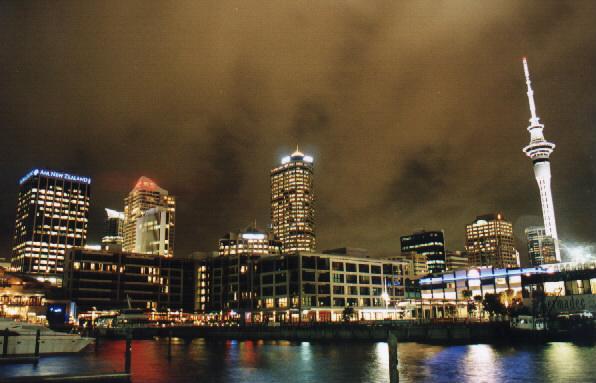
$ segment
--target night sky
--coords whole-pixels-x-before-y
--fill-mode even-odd
[[[269,224],[269,170],[296,146],[315,157],[318,249],[343,246],[363,247],[378,255],[398,252],[399,236],[420,228],[445,230],[449,249],[463,248],[464,227],[478,215],[499,210],[513,223],[518,236],[528,224],[541,224],[540,200],[530,161],[520,150],[529,142],[528,124],[529,114],[521,57],[528,56],[538,110],[546,138],[558,145],[552,157],[553,191],[560,238],[568,241],[593,242],[596,229],[595,159],[596,135],[596,1],[444,1],[377,2],[363,1],[276,1],[150,2],[144,1],[0,2],[0,171],[0,255],[9,255],[19,178],[36,166],[92,176],[90,243],[101,239],[105,207],[122,210],[124,198],[140,175],[148,176],[177,197],[176,255],[196,250],[214,250],[221,235],[256,221],[262,228]]]

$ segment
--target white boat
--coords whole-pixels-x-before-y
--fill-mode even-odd
[[[36,335],[38,330],[40,331],[39,354],[67,353],[76,353],[81,351],[87,346],[93,342],[93,338],[82,337],[77,334],[70,334],[57,332],[41,325],[24,322],[18,322],[10,319],[0,318],[0,356],[4,354],[5,348],[7,356],[22,355],[31,355],[35,353],[35,349]],[[5,330],[8,330],[9,336],[4,336]],[[3,344],[7,339],[7,347]]]

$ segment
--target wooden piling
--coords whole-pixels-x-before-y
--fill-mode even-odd
[[[389,352],[388,350],[389,358],[389,371],[390,383],[399,383],[398,361],[397,338],[395,334],[391,331],[388,331],[388,346]]]
[[[8,329],[6,329],[4,330],[3,341],[3,356],[7,356],[8,352],[8,339],[9,333]]]
[[[131,331],[128,331],[126,335],[125,357],[125,373],[130,374],[131,372],[131,368],[132,346],[132,335]]]
[[[168,360],[171,360],[172,354],[172,329],[170,328],[168,332],[168,349],[167,354]]]
[[[40,351],[40,329],[37,329],[36,332],[35,344],[34,355],[37,359],[39,357]]]

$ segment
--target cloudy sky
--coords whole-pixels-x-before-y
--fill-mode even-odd
[[[102,237],[104,207],[122,209],[122,200],[140,175],[149,176],[178,197],[176,251],[179,256],[194,250],[212,250],[223,233],[242,227],[256,219],[260,227],[269,225],[269,170],[298,145],[316,160],[317,238],[320,249],[345,245],[366,248],[379,255],[397,250],[400,236],[416,229],[444,229],[450,249],[463,247],[464,226],[480,214],[500,210],[513,222],[519,235],[527,225],[541,222],[540,199],[530,163],[520,150],[529,140],[527,129],[529,115],[521,58],[528,56],[538,110],[547,138],[558,145],[552,159],[553,189],[560,236],[567,241],[594,242],[596,229],[595,159],[596,133],[596,3],[592,1],[405,1],[356,1],[270,1],[156,2],[138,1],[0,2],[0,174],[0,250],[9,254],[18,180],[32,167],[54,168],[92,177],[91,242]]]

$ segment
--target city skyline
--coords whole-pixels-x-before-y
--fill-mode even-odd
[[[319,204],[317,208],[317,247],[358,246],[379,254],[399,248],[399,236],[420,229],[444,229],[448,248],[463,248],[464,226],[477,215],[502,210],[513,222],[517,239],[523,239],[523,228],[542,222],[533,173],[519,148],[527,143],[527,103],[519,60],[528,55],[541,117],[548,122],[548,138],[558,145],[552,166],[559,235],[563,240],[592,242],[595,223],[593,145],[593,67],[594,13],[589,7],[547,4],[536,14],[534,4],[507,4],[498,9],[468,8],[469,23],[458,27],[459,18],[432,21],[411,36],[398,27],[403,14],[416,16],[433,9],[420,5],[348,8],[332,19],[333,38],[309,39],[328,20],[314,14],[337,11],[323,4],[312,14],[285,4],[270,8],[272,24],[286,33],[296,27],[289,23],[287,13],[299,13],[306,23],[303,39],[271,37],[251,20],[251,9],[223,4],[215,9],[190,8],[188,13],[228,12],[240,18],[237,31],[218,17],[212,18],[225,36],[246,35],[252,52],[232,43],[225,55],[217,54],[221,42],[211,33],[184,34],[182,40],[169,39],[169,32],[180,31],[178,25],[194,29],[190,19],[179,10],[162,23],[163,31],[141,39],[145,29],[137,25],[123,26],[122,36],[114,35],[109,26],[123,22],[116,12],[93,10],[107,20],[95,29],[67,20],[58,27],[50,16],[40,11],[21,16],[10,4],[2,4],[2,41],[23,41],[27,52],[11,42],[1,57],[6,69],[0,76],[4,86],[0,97],[3,113],[3,172],[0,247],[9,256],[18,179],[30,169],[39,166],[92,176],[94,181],[89,242],[101,241],[105,207],[120,208],[122,199],[140,175],[146,174],[177,196],[177,253],[213,249],[221,235],[254,220],[269,223],[268,172],[297,143],[317,160],[315,180]],[[168,44],[188,53],[177,66],[168,60]],[[117,40],[122,41],[106,50],[96,48],[100,39]],[[71,11],[81,16],[90,5],[78,5]],[[454,30],[446,40],[437,39],[441,30]],[[104,66],[96,65],[116,56],[122,58]],[[83,37],[87,43],[80,46],[70,36]],[[34,65],[41,60],[49,65],[42,71]],[[141,50],[151,43],[151,57]],[[558,26],[551,28],[553,15],[557,15]],[[92,52],[92,63],[81,52]],[[511,23],[499,23],[505,16]]]

